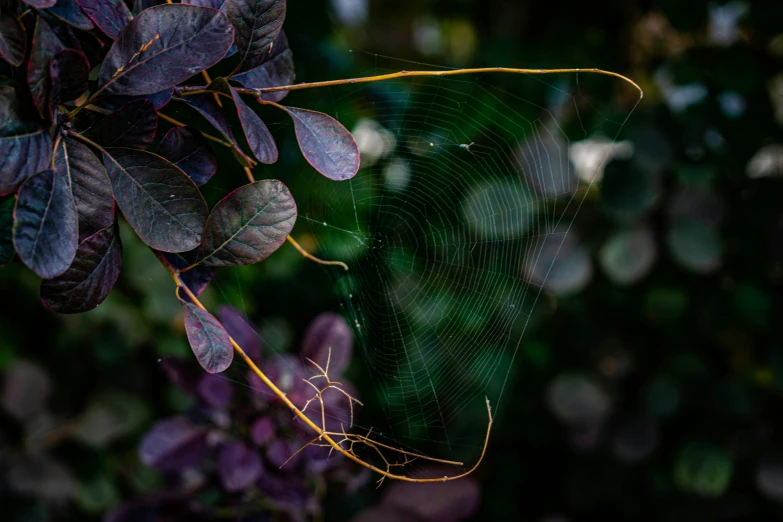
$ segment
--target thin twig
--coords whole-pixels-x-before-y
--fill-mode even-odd
[[[287,239],[299,252],[302,256],[315,262],[319,264],[326,265],[340,266],[347,271],[349,270],[348,265],[340,261],[332,261],[322,260],[316,257],[309,253],[305,250],[289,235]]]

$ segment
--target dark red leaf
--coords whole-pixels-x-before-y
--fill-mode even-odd
[[[253,361],[259,361],[261,354],[261,338],[257,331],[250,325],[245,317],[244,317],[232,307],[227,305],[222,305],[218,307],[218,318],[230,335]],[[184,276],[190,271],[183,273]],[[200,268],[197,266],[193,270]]]
[[[195,132],[183,127],[174,127],[168,131],[158,147],[157,153],[167,159],[185,172],[194,182],[197,186],[201,186],[209,180],[216,171],[217,167],[217,160],[208,142],[199,132]]]
[[[182,4],[166,4],[144,10],[122,30],[107,54],[99,75],[99,84],[105,86],[107,94],[141,95],[153,93],[172,87],[216,63],[225,55],[233,41],[233,30],[225,15],[212,9]]]
[[[14,197],[8,197],[0,201],[0,266],[10,262],[15,253],[12,236],[13,212],[15,201]]]
[[[13,66],[17,67],[21,65],[24,60],[26,49],[26,37],[24,28],[20,22],[13,16],[4,12],[0,12],[0,57]]]
[[[294,455],[305,443],[297,439],[284,439],[278,438],[272,440],[266,448],[265,455],[269,463],[275,468],[280,469],[284,469],[289,466],[293,468],[301,458],[303,454],[301,453]]]
[[[125,104],[132,101],[145,99],[152,102],[156,109],[160,109],[169,103],[173,94],[173,89],[169,88],[158,92],[150,94],[136,96],[114,95],[102,97],[96,100],[95,104],[99,106],[112,110],[116,110]]]
[[[45,170],[28,179],[19,189],[14,214],[13,241],[17,253],[22,261],[38,275],[45,278],[56,277],[67,270],[74,258],[78,244],[78,221],[75,203],[66,177],[57,174],[52,170]]]
[[[199,250],[198,258],[201,262],[211,266],[232,266],[256,263],[266,258],[282,245],[293,228],[297,215],[295,202],[288,189],[282,182],[275,180],[262,180],[239,188],[231,193],[218,203],[209,215]]]
[[[79,223],[79,242],[83,241],[97,232],[110,226],[114,221],[115,209],[111,185],[105,169],[101,162],[87,146],[70,138],[66,138],[60,145],[55,156],[55,171],[61,172],[71,180],[72,191],[77,208]]]
[[[56,0],[23,0],[23,2],[29,5],[38,9],[43,9],[51,7],[56,3]]]
[[[146,99],[139,99],[125,104],[101,120],[84,132],[85,136],[105,147],[128,147],[138,149],[145,149],[153,142],[157,129],[158,119],[157,112],[153,103]]]
[[[139,448],[139,455],[143,463],[147,465],[163,471],[178,471],[198,463],[204,454],[203,431],[195,427],[184,417],[175,417],[158,421],[142,439]]]
[[[238,492],[248,487],[260,477],[263,472],[261,460],[257,452],[241,442],[235,441],[222,448],[218,456],[217,469],[222,484],[225,490],[229,492]]]
[[[274,87],[293,84],[295,77],[293,55],[288,45],[288,41],[284,31],[280,31],[266,60],[263,64],[247,72],[236,75],[231,78],[247,88],[261,88]],[[277,91],[258,95],[263,100],[277,102],[281,101],[288,93],[288,91]]]
[[[112,39],[116,39],[121,30],[128,24],[132,17],[130,12],[123,0],[78,0],[83,10],[96,26],[108,36]]]
[[[198,246],[208,213],[208,207],[197,187],[184,172],[163,158],[148,152],[126,148],[111,148],[105,150],[104,163],[112,186],[115,199],[127,221],[145,243],[153,248],[166,252],[185,252]]]
[[[80,243],[73,262],[66,272],[55,278],[43,280],[40,289],[40,293],[43,304],[50,310],[60,313],[78,313],[87,311],[96,307],[107,297],[117,280],[121,267],[122,248],[120,240],[118,226],[112,224],[89,237]]]
[[[38,132],[0,139],[0,195],[4,195],[15,191],[21,183],[35,173],[47,168],[51,160],[52,142],[48,128]]]
[[[266,61],[270,52],[270,46],[277,36],[282,27],[286,11],[286,0],[226,0],[226,13],[229,20],[235,29],[235,37],[240,63],[237,67],[237,72],[244,72],[254,69]]]
[[[80,51],[85,54],[92,68],[101,63],[106,50],[102,42],[93,33],[75,29],[72,25],[60,23],[53,23],[50,27],[62,43],[64,48],[72,48]]]
[[[55,54],[50,62],[49,71],[51,86],[51,111],[60,104],[74,100],[87,90],[90,68],[86,57],[79,51],[72,49],[65,49]]]
[[[193,95],[182,98],[175,98],[175,100],[184,102],[195,110],[202,116],[229,141],[233,144],[235,151],[240,155],[240,159],[246,167],[251,165],[247,156],[240,147],[231,129],[231,125],[226,116],[222,107],[219,106],[212,95],[208,94],[203,94],[199,95]]]
[[[323,113],[298,108],[284,107],[292,117],[298,142],[305,159],[321,174],[333,180],[345,180],[351,178],[358,172],[360,162],[359,151],[356,143],[350,132],[335,119]]]
[[[231,87],[226,79],[220,78],[212,82],[209,87],[232,97],[240,124],[253,153],[261,163],[271,164],[277,161],[278,153],[275,143],[267,127],[258,115],[242,100],[240,95],[235,88]]]
[[[197,388],[199,395],[207,405],[213,408],[224,408],[231,404],[233,397],[233,389],[230,382],[221,376],[206,374],[200,379]]]
[[[202,367],[209,373],[219,373],[228,368],[233,358],[233,350],[228,334],[221,324],[208,312],[189,302],[181,301],[185,311],[185,323],[186,333],[192,349]]]
[[[253,442],[258,446],[262,446],[268,443],[274,436],[276,432],[276,428],[274,423],[270,417],[261,417],[253,423],[250,429],[250,436]]]
[[[66,48],[45,20],[39,16],[36,23],[30,56],[27,67],[27,81],[40,115],[44,117],[48,117],[50,88],[49,69],[50,62],[56,53]]]
[[[348,324],[342,316],[334,313],[327,312],[319,315],[310,324],[305,334],[301,350],[302,356],[310,359],[326,370],[327,360],[329,360],[328,375],[336,380],[347,367],[351,360],[353,341],[352,332]]]
[[[93,23],[89,18],[82,10],[77,0],[57,0],[56,4],[47,11],[63,21],[79,29],[85,30],[89,30],[93,28]]]

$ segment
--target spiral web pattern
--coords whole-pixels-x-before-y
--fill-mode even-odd
[[[596,101],[586,97],[576,74],[559,77],[517,76],[511,79],[483,76],[408,79],[347,88],[348,92],[332,92],[337,106],[347,96],[349,109],[333,115],[354,132],[362,152],[362,168],[352,180],[337,183],[319,179],[311,183],[309,199],[300,201],[297,233],[308,232],[318,245],[318,257],[346,262],[351,270],[328,269],[342,302],[342,311],[353,328],[388,426],[374,426],[374,432],[401,446],[415,449],[423,441],[443,443],[445,455],[460,447],[481,448],[486,427],[485,395],[497,410],[525,332],[561,247],[567,247],[567,234],[593,181],[578,178],[569,155],[573,144],[596,134],[615,140],[628,114],[615,117],[602,114]],[[606,93],[627,88],[605,77],[595,84],[596,91]],[[391,62],[370,72],[377,74],[412,68],[410,63]],[[513,93],[494,85],[497,80],[516,86]]]

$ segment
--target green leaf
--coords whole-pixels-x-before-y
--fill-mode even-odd
[[[252,264],[265,259],[281,246],[293,228],[297,213],[296,204],[289,190],[282,182],[275,180],[262,180],[239,188],[218,203],[208,217],[198,255],[199,262],[212,266],[231,266]]]

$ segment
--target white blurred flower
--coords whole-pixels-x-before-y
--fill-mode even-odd
[[[420,17],[413,20],[413,42],[416,49],[421,53],[428,56],[439,54],[443,51],[444,45],[444,36],[440,25],[437,20],[430,17]]]
[[[759,149],[750,160],[747,165],[746,170],[748,177],[752,178],[775,177],[779,177],[783,176],[783,145],[777,144],[770,144]]]
[[[739,19],[747,12],[748,8],[746,3],[737,1],[733,1],[722,5],[711,4],[709,8],[709,37],[711,42],[717,45],[729,46],[736,42],[740,37],[740,31],[738,25]]]
[[[783,125],[783,74],[778,74],[769,81],[768,85],[768,89],[771,102],[774,108],[775,118],[780,125]]]
[[[704,85],[696,82],[684,85],[676,85],[673,80],[671,73],[665,66],[657,70],[654,76],[655,80],[669,107],[673,112],[681,112],[690,106],[699,103],[707,96],[708,92]]]
[[[598,136],[573,143],[569,150],[569,158],[574,167],[576,174],[583,182],[590,183],[600,181],[603,177],[605,165],[614,159],[628,159],[634,154],[634,145],[629,141],[614,142],[602,136]]]
[[[396,192],[404,190],[407,186],[411,177],[411,172],[406,162],[398,158],[395,158],[387,165],[383,173],[386,184],[389,189]]]
[[[367,0],[331,0],[331,3],[337,17],[343,24],[352,27],[360,26],[365,22],[368,16],[368,4]]]
[[[377,160],[386,156],[394,149],[396,142],[394,134],[372,119],[364,118],[359,120],[353,128],[352,133],[355,139],[360,152],[362,166],[368,166],[374,164]]]

